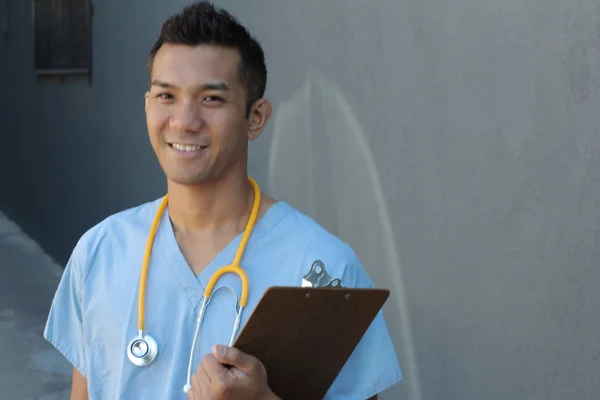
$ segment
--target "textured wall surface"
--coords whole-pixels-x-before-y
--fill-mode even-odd
[[[600,3],[594,0],[420,1],[236,1],[220,1],[249,26],[265,47],[270,71],[268,93],[276,109],[267,131],[251,148],[251,172],[265,189],[312,215],[355,248],[377,285],[394,290],[385,312],[406,374],[403,382],[385,395],[390,399],[478,400],[483,399],[597,399],[600,394],[600,276],[599,261],[600,149]],[[3,75],[0,110],[3,144],[0,148],[0,205],[62,263],[82,231],[110,213],[160,196],[164,190],[163,177],[151,151],[144,127],[143,96],[146,84],[145,57],[163,19],[184,2],[106,0],[97,2],[94,20],[94,83],[90,87],[85,80],[36,81],[33,72],[29,2],[11,2],[12,31],[9,38],[0,39],[0,71]]]

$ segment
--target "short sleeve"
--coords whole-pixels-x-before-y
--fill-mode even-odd
[[[65,268],[51,305],[43,337],[56,348],[83,376],[87,377],[88,373],[86,359],[86,352],[84,342],[84,330],[82,306],[82,269],[86,259],[81,249],[76,247]]]
[[[371,398],[397,383],[402,379],[402,374],[398,359],[384,318],[383,311],[380,311],[346,363],[326,395],[325,400],[350,399],[362,400]],[[372,288],[373,284],[357,257],[352,253],[353,257],[347,266],[343,278],[344,287]]]

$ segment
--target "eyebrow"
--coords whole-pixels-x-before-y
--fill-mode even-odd
[[[199,90],[204,91],[210,91],[208,90],[217,91],[231,91],[230,86],[226,83],[221,81],[219,82],[211,82],[204,84],[199,87]],[[177,89],[176,85],[157,79],[153,79],[150,86],[158,86],[167,89]]]

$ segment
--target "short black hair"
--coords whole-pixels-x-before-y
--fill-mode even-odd
[[[169,17],[163,24],[158,38],[151,49],[148,61],[148,68],[150,73],[156,55],[163,44],[182,44],[190,46],[197,46],[206,44],[236,49],[239,53],[241,60],[239,68],[241,82],[246,87],[247,101],[247,114],[255,101],[263,97],[266,88],[267,72],[263,50],[260,44],[238,20],[224,9],[216,7],[208,1],[198,1],[184,7],[180,12]]]

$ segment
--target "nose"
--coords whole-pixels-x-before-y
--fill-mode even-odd
[[[204,123],[199,107],[192,101],[180,102],[179,106],[175,108],[170,120],[171,127],[179,131],[192,133],[197,132],[203,127]]]

